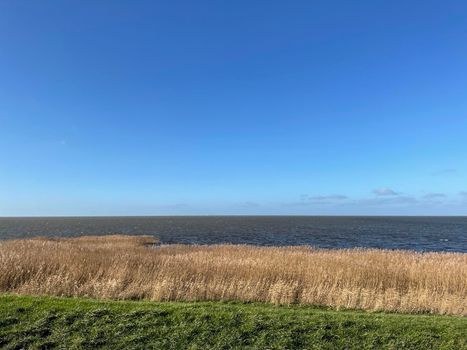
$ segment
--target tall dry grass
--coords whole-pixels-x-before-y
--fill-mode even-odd
[[[239,245],[221,245],[203,246],[171,245],[149,248],[145,245],[156,243],[152,237],[116,236],[101,237],[85,237],[69,239],[49,239],[45,238],[4,241],[0,243],[0,291],[13,293],[122,299],[173,300],[230,300],[259,301],[286,304],[294,303],[327,305],[338,307],[407,312],[425,312],[467,316],[467,254],[455,253],[422,253],[364,249],[320,250],[304,247],[270,248]]]

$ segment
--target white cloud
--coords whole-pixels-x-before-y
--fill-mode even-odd
[[[347,196],[343,195],[336,194],[336,195],[324,195],[318,196],[308,196],[307,199],[313,201],[318,201],[337,200],[343,200],[348,198]]]
[[[340,204],[345,203],[344,201],[349,198],[345,195],[339,194],[325,195],[311,196],[307,194],[300,195],[300,201],[289,203],[283,203],[283,205],[288,206],[298,206],[329,205]]]
[[[400,205],[415,204],[420,202],[415,198],[408,196],[398,196],[395,195],[391,196],[380,198],[381,197],[375,198],[364,199],[356,202],[359,204],[370,205],[374,205],[378,206],[383,205]]]
[[[255,208],[260,207],[260,204],[256,202],[251,201],[247,201],[243,203],[242,202],[240,206],[243,208]]]
[[[373,190],[373,193],[379,196],[396,196],[400,194],[391,189],[386,187],[382,187],[384,188],[380,188]]]
[[[428,200],[434,199],[438,199],[445,198],[446,196],[446,194],[442,193],[428,193],[422,197],[425,199],[429,199]]]

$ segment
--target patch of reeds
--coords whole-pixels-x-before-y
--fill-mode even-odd
[[[225,300],[257,301],[281,304],[311,304],[337,307],[417,313],[422,312],[467,316],[467,254],[457,253],[428,253],[367,249],[346,249],[324,250],[307,247],[261,247],[242,245],[212,245],[208,246],[164,245],[154,248],[146,247],[158,241],[148,236],[115,236],[50,239],[46,238],[0,241],[0,292],[26,294],[121,299],[140,299],[166,301]]]

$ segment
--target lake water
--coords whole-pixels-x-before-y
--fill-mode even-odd
[[[69,237],[83,235],[104,235],[108,234],[151,235],[158,237],[164,244],[175,243],[204,244],[224,243],[249,244],[268,246],[310,245],[323,248],[340,248],[363,247],[395,249],[408,249],[420,251],[438,251],[467,252],[467,217],[349,217],[289,216],[216,216],[178,217],[80,217],[58,218],[0,218],[0,239],[21,238],[39,236],[54,236]]]

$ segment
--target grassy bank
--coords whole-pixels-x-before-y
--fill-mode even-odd
[[[73,298],[36,297],[4,295],[0,297],[0,349],[41,349],[52,348],[75,349],[89,348],[136,349],[330,349],[466,349],[467,319],[462,317],[372,313],[352,311],[337,311],[300,306],[289,307],[266,304],[254,304],[211,302],[188,303],[178,302],[155,302],[101,301]]]
[[[357,249],[343,250],[322,250],[305,247],[263,247],[224,245],[202,246],[172,245],[148,248],[156,240],[146,236],[106,236],[102,237],[84,237],[69,239],[39,239],[6,241],[0,242],[0,292],[34,295],[88,297],[100,299],[133,299],[161,301],[221,301],[230,300],[287,304],[323,305],[356,309],[379,310],[413,313],[429,313],[459,315],[467,315],[467,254],[455,253],[419,253],[413,252]]]

